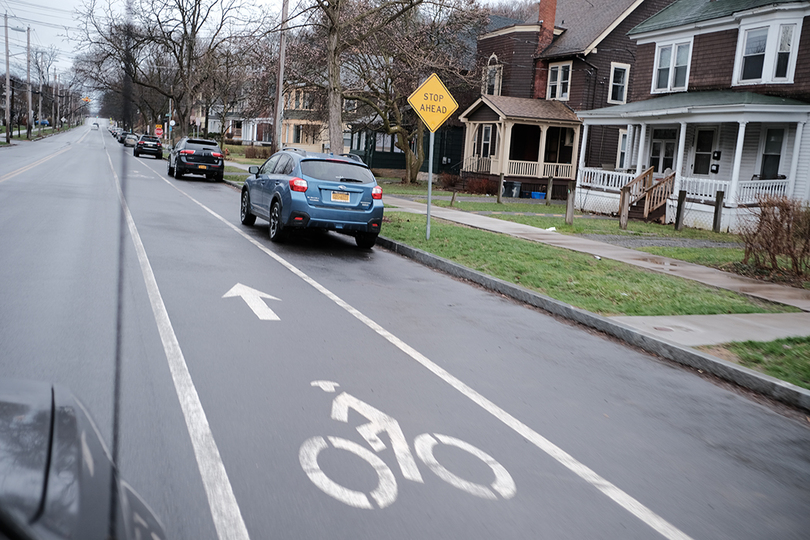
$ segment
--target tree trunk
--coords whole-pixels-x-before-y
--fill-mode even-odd
[[[340,67],[338,47],[338,29],[335,25],[331,25],[328,31],[327,42],[328,86],[327,93],[328,115],[328,129],[330,152],[338,154],[343,153],[342,101],[342,87],[340,77]]]

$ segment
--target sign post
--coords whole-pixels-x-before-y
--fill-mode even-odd
[[[434,73],[409,96],[408,101],[430,131],[428,175],[428,192],[427,211],[426,240],[430,240],[430,215],[432,194],[433,172],[433,159],[435,132],[450,116],[459,106],[437,75]]]

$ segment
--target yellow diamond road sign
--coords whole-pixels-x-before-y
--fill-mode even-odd
[[[437,75],[434,73],[407,98],[409,103],[420,117],[431,132],[435,132],[450,116],[459,106]]]

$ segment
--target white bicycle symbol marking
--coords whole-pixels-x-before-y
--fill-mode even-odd
[[[516,485],[507,470],[491,456],[471,444],[447,435],[423,433],[415,438],[414,445],[417,456],[434,474],[451,485],[478,497],[497,501],[496,493],[504,499],[513,498],[516,492]],[[378,476],[378,486],[368,494],[376,503],[379,508],[384,508],[395,502],[398,492],[397,482],[393,472],[380,457],[361,445],[340,437],[326,436],[315,436],[305,441],[299,449],[299,460],[303,469],[312,482],[325,493],[346,504],[357,508],[374,509],[366,493],[347,488],[330,479],[318,465],[318,455],[329,447],[330,443],[333,448],[353,453],[370,464]],[[387,447],[378,435],[387,432],[395,456],[404,478],[419,483],[424,482],[403,432],[395,419],[346,392],[341,392],[332,402],[332,419],[348,423],[348,413],[351,409],[368,419],[368,423],[358,426],[357,430],[376,453]],[[454,474],[438,462],[434,455],[434,448],[439,444],[454,446],[476,457],[492,469],[496,479],[488,486],[468,481]],[[313,381],[310,385],[319,387],[326,392],[334,392],[338,384],[328,381]]]

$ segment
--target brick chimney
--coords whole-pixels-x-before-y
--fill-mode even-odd
[[[556,14],[557,0],[541,0],[538,3],[538,21],[541,27],[538,37],[538,44],[536,56],[540,55],[546,50],[553,40]],[[548,61],[541,59],[536,59],[534,67],[534,81],[533,98],[544,99],[546,96],[546,91],[548,76]]]

